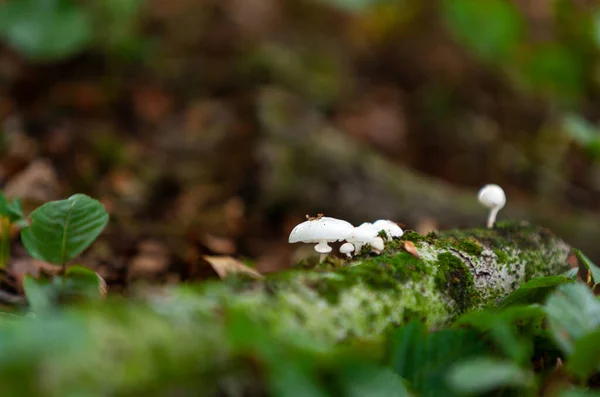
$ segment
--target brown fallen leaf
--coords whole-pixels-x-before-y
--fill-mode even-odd
[[[96,274],[99,280],[99,287],[100,293],[102,298],[106,298],[108,291],[108,285],[104,279],[97,273]]]
[[[231,274],[239,274],[237,273],[245,274],[253,278],[260,279],[265,277],[255,270],[245,265],[240,261],[232,257],[228,256],[204,256],[204,258],[213,268],[221,279],[225,278]]]
[[[60,186],[56,172],[49,160],[39,159],[34,161],[26,168],[11,179],[4,188],[4,192],[6,196],[11,198],[18,197],[23,201],[44,202],[58,199],[60,192]]]
[[[409,253],[416,258],[419,258],[419,255],[415,246],[413,242],[407,240],[407,241],[404,242],[404,249]]]

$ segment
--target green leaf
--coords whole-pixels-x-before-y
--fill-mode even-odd
[[[529,305],[527,306],[511,306],[501,310],[489,309],[481,311],[476,311],[468,313],[457,320],[452,326],[457,327],[468,326],[484,333],[488,334],[491,339],[503,352],[507,357],[518,363],[524,364],[530,360],[533,350],[533,338],[547,334],[542,325],[545,315],[545,313],[540,305]]]
[[[23,286],[31,311],[38,314],[47,313],[55,306],[58,296],[58,292],[52,282],[52,281],[44,277],[36,279],[28,275],[24,279]]]
[[[562,397],[600,397],[600,392],[599,392],[591,390],[571,389],[573,390],[567,390],[562,392],[557,396]]]
[[[28,252],[34,257],[55,264],[64,264],[86,249],[100,234],[108,222],[109,217],[101,203],[83,194],[76,194],[65,200],[48,202],[30,213],[31,225],[23,229],[21,233],[22,241]]]
[[[0,215],[3,215],[7,214],[8,200],[3,192],[0,191]]]
[[[544,309],[547,315],[548,327],[554,339],[563,352],[570,354],[574,351],[575,342],[587,334],[597,330],[600,324],[600,303],[586,285],[581,283],[574,283],[560,286],[548,299]]]
[[[82,266],[72,266],[66,271],[64,276],[56,276],[51,280],[45,277],[41,277],[36,279],[28,275],[24,281],[24,290],[32,312],[39,314],[49,312],[64,300],[70,301],[81,298],[96,299],[101,297],[100,284],[100,279],[98,274]]]
[[[278,397],[302,397],[306,396],[327,397],[328,395],[323,391],[314,377],[303,368],[293,362],[287,362],[272,368],[270,387],[273,396]]]
[[[61,286],[61,294],[79,297],[84,296],[90,298],[101,298],[100,285],[100,279],[98,274],[91,270],[81,266],[70,266],[66,272],[64,278],[56,277],[54,283]]]
[[[448,376],[448,381],[454,391],[461,393],[470,394],[486,393],[500,388],[509,387],[530,387],[533,381],[533,377],[531,373],[520,368],[513,362],[484,357],[469,360],[453,366]]]
[[[581,379],[586,380],[600,369],[600,345],[598,342],[600,339],[600,330],[596,330],[585,335],[575,342],[573,351],[567,362],[566,368],[571,373]]]
[[[443,15],[447,25],[456,38],[470,50],[482,59],[488,61],[501,61],[512,53],[515,48],[521,41],[524,34],[524,28],[525,24],[521,15],[512,3],[502,0],[444,0],[443,5]]]
[[[543,95],[550,96],[563,102],[568,103],[578,99],[582,94],[584,87],[585,72],[584,63],[581,58],[573,49],[556,44],[551,44],[529,48],[522,63],[517,66],[526,86],[538,93]]]
[[[338,380],[341,385],[342,395],[346,397],[403,397],[409,395],[401,377],[388,368],[380,367],[368,363],[352,362],[350,363],[345,363],[339,371]]]
[[[579,272],[579,269],[575,267],[570,269],[563,274],[566,277],[568,277],[575,281]]]
[[[8,217],[11,223],[15,223],[21,226],[25,223],[26,225],[26,218],[24,214],[22,209],[20,200],[17,198],[11,201],[7,198],[3,192],[0,192],[0,216],[4,216]]]
[[[543,302],[545,299],[554,289],[560,285],[573,282],[573,279],[563,275],[551,276],[535,278],[523,284],[516,290],[506,297],[500,305],[501,308],[517,304],[530,304]]]
[[[446,379],[446,374],[450,367],[458,361],[470,357],[480,355],[487,352],[486,346],[475,331],[450,329],[428,334],[422,325],[416,322],[412,322],[407,325],[398,329],[392,336],[388,360],[391,367],[396,373],[408,381],[420,396],[451,396],[455,394],[449,389]]]
[[[84,49],[90,42],[92,37],[91,22],[83,8],[70,0],[8,0],[0,4],[0,35],[11,45],[26,56],[33,59],[42,60],[60,59],[74,55]]]
[[[597,127],[593,124],[578,114],[566,114],[562,120],[562,128],[574,142],[584,147],[586,147],[593,143],[598,141],[600,135]]]
[[[28,225],[27,219],[23,211],[20,199],[16,198],[11,203],[6,206],[6,212],[8,216],[11,223],[15,224],[20,227],[24,227]]]
[[[600,269],[586,256],[578,249],[573,249],[576,256],[580,262],[587,270],[591,275],[593,282],[594,282],[593,287],[594,289],[600,282]]]

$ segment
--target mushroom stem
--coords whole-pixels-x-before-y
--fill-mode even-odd
[[[325,253],[321,253],[320,256],[320,261],[318,262],[323,262],[327,256],[327,254]]]
[[[332,248],[329,246],[327,241],[323,240],[321,240],[314,248],[315,250],[321,254],[320,257],[320,262],[324,261],[328,253],[332,251]]]
[[[500,209],[500,207],[496,207],[492,208],[489,214],[487,222],[487,228],[493,228],[496,220],[497,215]]]
[[[345,254],[348,258],[352,258],[352,251],[353,253],[355,248],[354,245],[352,243],[346,242],[340,247],[340,253]]]

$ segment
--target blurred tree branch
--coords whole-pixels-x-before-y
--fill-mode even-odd
[[[441,226],[472,227],[484,224],[486,211],[476,200],[476,190],[461,189],[393,162],[332,127],[316,112],[291,94],[268,88],[262,92],[259,103],[263,134],[259,157],[263,166],[262,197],[268,198],[262,206],[274,208],[284,205],[303,213],[323,213],[358,222],[382,218],[390,218],[414,228],[421,220],[434,218]],[[588,212],[571,210],[535,200],[512,200],[509,196],[507,206],[500,212],[499,219],[521,219],[550,228],[567,241],[577,241],[580,248],[594,258],[600,258],[600,247],[597,243],[600,238],[600,215]]]

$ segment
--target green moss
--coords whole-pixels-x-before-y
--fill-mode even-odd
[[[317,280],[313,283],[307,284],[320,294],[329,304],[336,305],[339,301],[339,296],[341,291],[346,287],[352,284],[356,284],[356,280],[347,278],[337,277],[336,278],[334,274],[332,277],[323,277]]]
[[[477,257],[481,255],[483,248],[481,244],[478,240],[473,237],[467,237],[459,241],[457,248],[466,253]]]
[[[509,263],[510,259],[510,256],[505,252],[497,248],[493,250],[497,257],[497,263],[504,265]]]
[[[410,230],[404,232],[401,239],[405,241],[410,241],[414,243],[420,242],[426,240],[426,237],[421,235],[418,233],[414,231]]]
[[[477,300],[477,292],[474,287],[474,282],[472,274],[466,265],[458,258],[452,254],[446,252],[438,255],[437,260],[437,272],[435,276],[435,283],[437,288],[442,292],[450,296],[455,302],[457,306],[457,312],[462,313],[469,307],[475,304]]]
[[[422,322],[423,321],[425,316],[423,313],[413,310],[407,308],[407,309],[404,310],[403,315],[403,319],[402,324],[407,324],[412,321],[415,320]]]
[[[445,231],[440,234],[442,238],[453,238],[460,241],[468,237],[474,238],[482,245],[495,249],[506,250],[507,247],[514,247],[520,250],[536,250],[541,244],[550,244],[554,237],[551,232],[524,222],[519,222],[506,221],[502,222],[497,222],[493,229],[483,228]]]
[[[425,236],[427,240],[431,241],[436,240],[439,238],[439,234],[435,231],[431,231]]]
[[[371,245],[370,244],[366,244],[362,246],[359,255],[362,257],[366,257],[370,256],[372,249]]]
[[[548,267],[544,256],[533,254],[524,254],[519,257],[519,261],[524,264],[525,268],[524,271],[525,277],[525,281],[528,281],[535,277],[548,276],[553,274],[553,269]]]
[[[326,277],[320,277],[308,283],[309,285],[330,303],[337,304],[340,291],[357,284],[361,283],[374,292],[379,292],[383,290],[397,290],[405,283],[410,280],[417,281],[430,273],[430,268],[421,260],[404,251],[387,255],[379,255],[364,259],[360,265],[347,268],[340,269]]]

